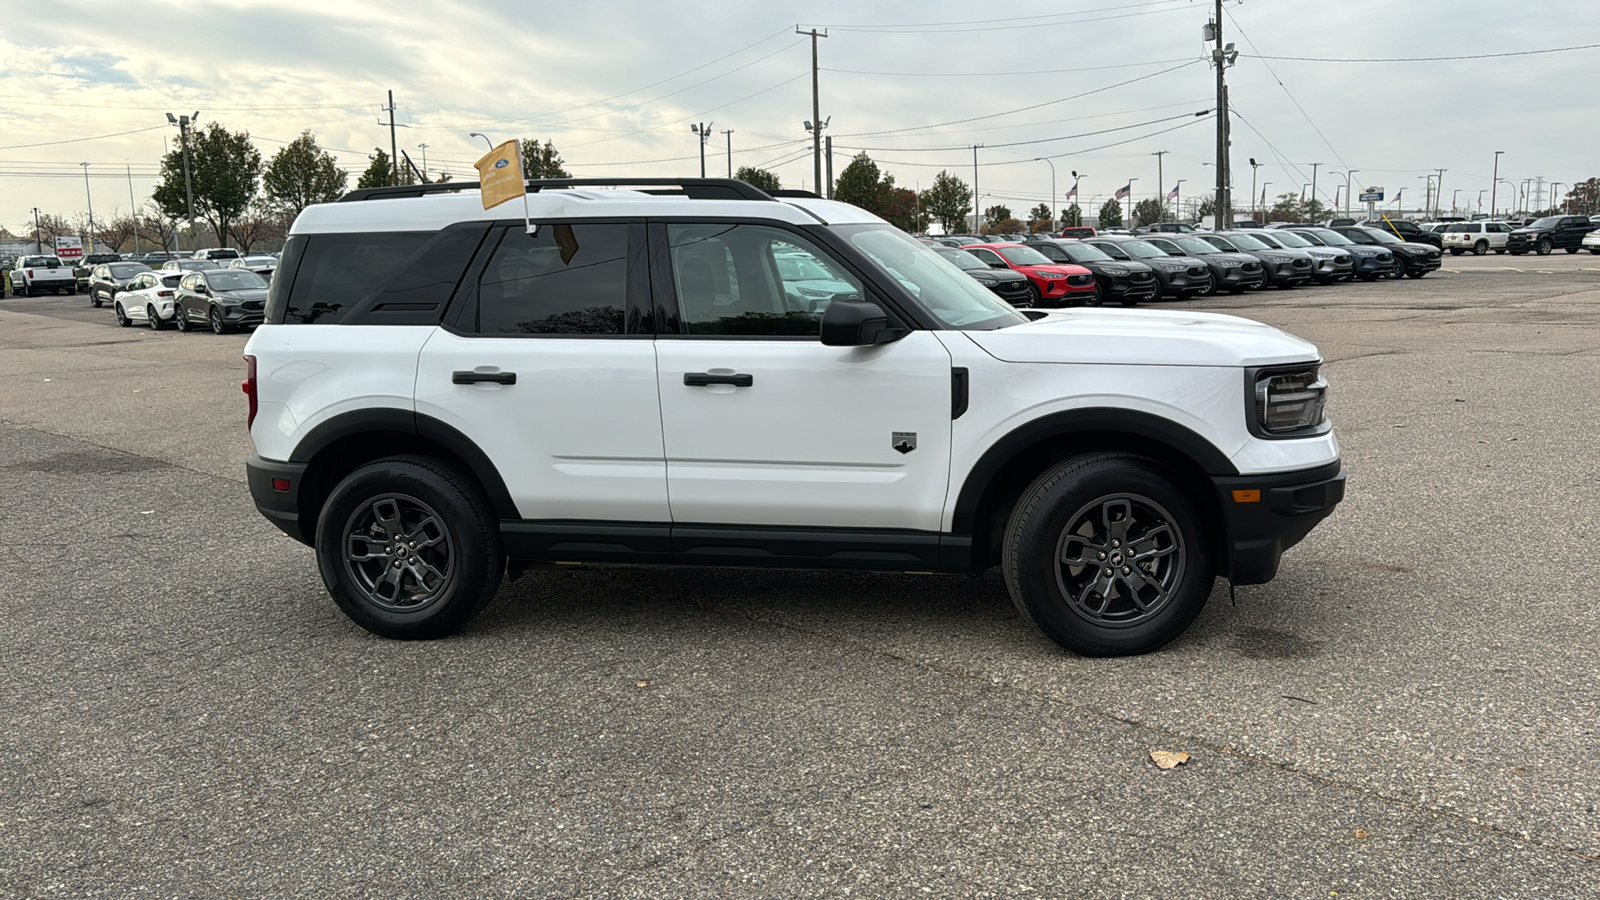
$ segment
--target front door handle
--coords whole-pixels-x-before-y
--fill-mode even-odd
[[[518,379],[515,372],[496,372],[454,371],[451,382],[458,385],[481,383],[492,383],[506,385],[514,385]]]
[[[685,373],[683,377],[683,383],[688,386],[703,386],[724,384],[739,387],[749,387],[753,385],[753,376],[748,374]]]

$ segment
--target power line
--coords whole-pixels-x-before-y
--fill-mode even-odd
[[[1211,110],[1204,110],[1197,113],[1170,116],[1138,123],[1095,131],[1047,138],[1003,143],[985,143],[985,148],[990,149],[1037,144],[1076,139],[1127,130],[1180,119],[1208,114]],[[950,146],[917,148],[903,147],[888,148],[878,147],[852,147],[847,149],[875,152],[935,152],[970,149],[970,144]]]
[[[569,145],[568,149],[587,146],[658,130],[681,124],[705,115],[737,104],[777,89],[808,76],[810,72],[804,72],[759,91],[710,109],[695,113],[673,121],[609,138]]]
[[[945,33],[965,33],[1045,28],[1066,25],[1074,25],[1185,10],[1187,6],[1169,6],[1164,9],[1155,9],[1114,15],[1084,18],[1064,18],[1084,15],[1088,13],[1166,4],[1178,0],[1155,0],[1151,2],[1055,15],[1063,21],[1045,22],[1027,22],[1016,24],[994,24],[994,19],[947,23],[914,24],[891,26],[826,26],[837,31],[873,34],[912,34],[921,35]]]
[[[1534,50],[1453,56],[1401,58],[1328,58],[1256,55],[1254,58],[1291,61],[1305,61],[1339,63],[1374,63],[1469,60],[1525,56],[1593,49],[1600,48],[1600,43]]]
[[[1019,71],[996,71],[975,73],[941,72],[892,72],[823,68],[822,71],[843,74],[874,76],[917,77],[955,77],[968,78],[998,76],[1018,76],[1082,72],[1169,64],[1188,61],[1187,58],[1148,61],[1144,62],[1058,69]]]
[[[1284,92],[1339,162],[1343,168],[1349,169],[1348,164],[1343,161],[1342,157],[1311,118],[1304,108],[1282,80],[1263,58],[1263,65]],[[1224,8],[1224,11],[1235,28],[1250,46],[1252,50],[1258,50],[1253,42],[1239,24],[1231,11]]]
[[[1203,117],[1196,117],[1175,126],[1124,140],[1089,148],[1075,150],[1068,152],[1048,155],[1044,158],[1059,159],[1069,157],[1079,157],[1102,150],[1124,145],[1189,127],[1210,118],[1210,115]],[[887,164],[932,168],[952,168],[969,165],[969,160],[956,163],[929,163],[881,159],[876,161]],[[1020,159],[983,163],[988,167],[1026,164],[1035,161],[1034,156]],[[836,145],[841,149],[855,149]]]
[[[142,133],[167,127],[163,124],[140,129],[82,138],[4,146],[0,146],[0,150],[6,150],[58,145],[99,140],[126,135]]]

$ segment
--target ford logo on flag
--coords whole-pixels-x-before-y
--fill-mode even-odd
[[[498,169],[506,167],[509,163],[509,160],[503,158],[496,161],[494,165],[494,168]]]

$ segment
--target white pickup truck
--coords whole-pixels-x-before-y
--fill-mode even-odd
[[[53,294],[65,293],[70,294],[76,293],[76,280],[73,268],[55,256],[34,255],[20,257],[11,273],[12,291],[18,295],[35,296],[45,290]]]

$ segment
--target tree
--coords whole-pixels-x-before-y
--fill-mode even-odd
[[[748,166],[738,168],[733,176],[763,190],[776,190],[781,188],[781,183],[778,175],[768,170]]]
[[[923,210],[932,219],[939,222],[945,233],[953,233],[966,230],[966,218],[972,207],[972,191],[959,177],[953,176],[947,171],[942,171],[935,177],[932,187],[922,192]]]
[[[375,148],[375,154],[369,157],[370,164],[358,180],[357,189],[388,186],[395,184],[393,167],[389,156],[382,148]]]
[[[1574,184],[1566,196],[1566,203],[1568,212],[1575,215],[1579,214],[1592,215],[1600,211],[1600,178],[1590,178],[1584,181]]]
[[[1098,219],[1098,227],[1102,229],[1120,227],[1123,223],[1123,216],[1122,207],[1119,201],[1114,198],[1106,201],[1100,209]]]
[[[835,200],[851,204],[883,217],[889,206],[889,193],[893,186],[893,178],[883,179],[877,164],[863,151],[855,156],[840,174],[835,183],[833,194]]]
[[[131,246],[134,237],[138,230],[138,223],[134,217],[127,215],[118,215],[107,221],[100,222],[95,234],[95,245],[108,247],[112,252],[124,252],[124,246]]]
[[[1063,226],[1078,227],[1082,225],[1082,209],[1075,203],[1061,211],[1061,221]]]
[[[282,240],[285,233],[285,226],[294,220],[275,209],[264,209],[257,205],[250,209],[235,222],[232,233],[241,251],[246,254],[250,253],[253,247],[258,244]]]
[[[1147,198],[1137,202],[1133,209],[1133,217],[1135,226],[1146,226],[1161,221],[1164,217],[1164,207],[1161,201],[1155,198]]]
[[[563,161],[549,139],[542,145],[535,139],[522,139],[519,144],[524,177],[528,179],[545,179],[568,178],[573,177],[563,166]]]
[[[54,252],[54,241],[57,236],[73,235],[77,233],[72,225],[65,217],[47,213],[40,213],[35,220],[30,220],[25,239],[36,242],[47,254]]]
[[[265,195],[284,216],[292,220],[309,205],[336,201],[345,191],[349,173],[338,167],[333,157],[318,145],[313,133],[308,130],[276,153],[264,171],[262,182]]]
[[[149,201],[143,210],[134,216],[139,228],[139,234],[142,239],[158,246],[163,250],[175,249],[175,242],[179,226],[179,219],[168,214],[153,201]]]
[[[207,222],[225,246],[233,220],[242,214],[257,193],[262,169],[262,156],[252,143],[247,132],[231,132],[219,123],[213,122],[204,128],[192,131],[189,138],[190,166],[193,188],[194,213]],[[175,216],[186,214],[186,196],[183,154],[181,148],[167,154],[162,161],[162,182],[151,195],[166,211]]]
[[[1302,220],[1303,207],[1298,193],[1288,192],[1279,195],[1276,203],[1267,212],[1267,220],[1272,221],[1298,222]]]
[[[1000,223],[1005,220],[1012,220],[1012,214],[1010,209],[1003,205],[994,205],[983,210],[983,231],[990,233],[1006,230],[999,227]]]
[[[883,217],[896,227],[908,232],[921,233],[927,230],[929,223],[929,217],[920,207],[917,192],[911,189],[890,186],[888,190],[888,205]]]
[[[1040,232],[1053,230],[1054,218],[1048,205],[1042,203],[1030,210],[1027,225],[1029,232]]]

